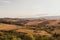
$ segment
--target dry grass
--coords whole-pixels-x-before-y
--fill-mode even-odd
[[[17,29],[17,26],[16,25],[4,24],[0,24],[0,30],[7,30],[5,31]]]

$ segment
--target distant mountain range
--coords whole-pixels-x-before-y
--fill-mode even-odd
[[[60,19],[60,16],[42,16],[44,17],[39,17],[27,18],[26,19],[34,20],[35,19],[44,19],[53,20]]]
[[[24,20],[33,20],[40,19],[44,19],[53,20],[60,19],[60,16],[43,16],[41,17],[37,17],[25,18],[0,18],[1,19],[13,19]]]
[[[45,17],[41,17],[39,18],[43,18],[51,20],[56,19],[60,19],[60,16],[43,16]]]

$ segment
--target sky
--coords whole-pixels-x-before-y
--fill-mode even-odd
[[[60,16],[60,0],[0,0],[0,17],[11,17],[20,18],[20,17],[24,18],[35,17],[48,16]]]

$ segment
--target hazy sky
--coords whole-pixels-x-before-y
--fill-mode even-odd
[[[35,17],[49,15],[55,15],[53,16],[57,15],[60,15],[60,0],[0,0],[0,17]]]

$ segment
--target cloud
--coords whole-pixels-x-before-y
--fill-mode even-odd
[[[43,13],[39,14],[34,15],[38,17],[43,16],[48,16],[48,14],[46,13]]]
[[[5,3],[11,3],[11,1],[2,1]]]
[[[12,2],[8,0],[3,0],[1,1],[0,2],[3,3],[8,3],[8,4]]]

